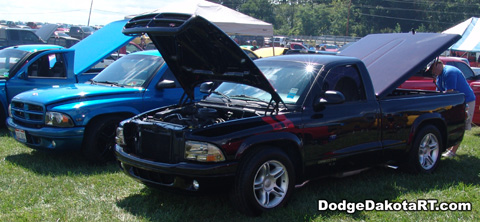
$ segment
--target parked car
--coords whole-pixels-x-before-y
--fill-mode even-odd
[[[47,43],[49,44],[62,46],[66,48],[69,48],[79,42],[80,40],[76,38],[74,38],[70,36],[64,32],[57,31],[50,37],[48,39]]]
[[[254,51],[249,48],[246,48],[242,46],[243,47],[241,47],[246,54],[247,54],[250,59],[254,60],[259,58],[259,57]]]
[[[32,90],[17,95],[12,100],[9,112],[10,116],[7,120],[7,124],[12,136],[18,141],[34,149],[45,150],[81,150],[84,156],[92,162],[103,163],[113,159],[115,129],[120,121],[150,109],[178,102],[184,93],[157,50],[152,51],[142,51],[126,55],[110,65],[87,83],[82,83]]]
[[[457,67],[462,72],[470,86],[473,90],[476,97],[476,100],[474,110],[474,114],[472,122],[480,125],[480,76],[476,75],[469,65],[467,61],[463,58],[453,57],[446,57],[440,56],[439,58],[443,63],[447,65],[451,65]],[[417,72],[417,73],[402,84],[398,88],[411,89],[436,90],[436,86],[430,73],[421,72]]]
[[[292,50],[303,50],[307,51],[310,49],[302,43],[300,42],[289,42],[288,44],[288,48]]]
[[[22,45],[9,47],[0,51],[0,93],[0,126],[4,126],[7,113],[7,108],[12,98],[19,93],[36,88],[49,87],[81,82],[85,82],[95,76],[102,69],[91,69],[94,65],[130,41],[134,37],[129,37],[122,34],[121,31],[126,20],[120,21],[112,22],[101,30],[81,41],[69,49],[60,46],[44,44],[40,45]],[[103,41],[106,39],[110,39],[110,41]]]
[[[284,36],[274,36],[273,41],[273,47],[286,47],[289,41],[289,38]]]
[[[71,26],[68,33],[66,34],[70,35],[70,36],[81,40],[92,34],[95,30],[92,27],[88,26]]]
[[[17,28],[0,28],[0,49],[15,45],[34,44],[45,44],[45,43],[40,37],[36,35],[34,30],[25,29]]]
[[[325,51],[333,52],[337,52],[338,51],[340,47],[336,45],[332,44],[319,44],[319,48],[320,48],[324,47],[325,49]]]
[[[222,31],[202,17],[167,13],[144,15],[134,18],[125,26],[124,33],[129,35],[148,34],[159,50],[188,97],[195,98],[193,88],[199,83],[202,91],[210,93],[205,99],[191,103],[179,102],[175,105],[160,107],[121,122],[117,130],[116,156],[125,174],[149,186],[198,192],[216,186],[231,187],[234,207],[247,215],[254,215],[283,206],[291,196],[295,186],[317,177],[332,175],[347,175],[369,167],[385,164],[395,164],[416,173],[431,173],[438,167],[441,154],[446,148],[460,143],[464,135],[465,107],[463,94],[455,92],[443,93],[430,91],[396,90],[399,84],[459,39],[460,35],[446,35],[435,33],[418,33],[414,35],[407,33],[369,35],[342,52],[343,56],[331,55],[286,55],[250,60],[240,47]],[[427,44],[421,43],[434,38]]]

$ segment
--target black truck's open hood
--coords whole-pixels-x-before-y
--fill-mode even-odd
[[[188,14],[166,13],[152,14],[138,16],[130,20],[125,26],[123,33],[127,35],[138,35],[143,33],[147,33],[182,86],[189,97],[194,98],[194,87],[201,82],[216,81],[224,81],[240,83],[250,85],[266,91],[270,93],[277,104],[281,102],[281,98],[258,68],[253,62],[233,40],[216,26],[202,17]]]
[[[453,35],[434,33],[396,33],[392,34],[377,34],[367,35],[338,54],[348,56],[359,58],[365,63],[370,75],[376,95],[381,98],[389,94],[409,78],[424,67],[437,56],[438,56],[461,38],[461,35]]]

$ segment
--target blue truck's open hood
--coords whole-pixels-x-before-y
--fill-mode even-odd
[[[74,73],[79,74],[89,70],[92,67],[103,59],[107,57],[125,45],[135,37],[127,36],[123,35],[122,32],[123,27],[127,22],[129,20],[119,20],[121,21],[116,21],[109,24],[95,32],[71,47],[71,48],[75,50],[74,67]]]
[[[127,35],[138,35],[146,32],[150,38],[154,43],[178,81],[190,98],[194,98],[194,90],[195,86],[202,82],[215,81],[235,82],[252,86],[263,90],[270,93],[277,104],[281,102],[281,98],[266,78],[254,63],[238,45],[226,34],[215,25],[202,17],[188,14],[168,13],[163,13],[159,14],[151,14],[138,16],[130,20],[123,31]]]
[[[340,52],[339,55],[349,56],[359,58],[365,63],[370,75],[376,95],[380,98],[389,94],[393,91],[409,78],[424,67],[431,61],[438,56],[461,38],[461,35],[433,33],[396,33],[392,34],[376,34],[368,35]]]
[[[55,103],[77,99],[79,101],[84,98],[98,97],[101,96],[115,95],[116,98],[121,98],[117,95],[123,94],[127,94],[142,93],[144,89],[139,88],[119,87],[85,84],[73,84],[69,85],[63,85],[59,87],[53,87],[36,89],[24,92],[19,94],[15,96],[12,100],[20,100],[23,102],[32,102],[38,104],[42,104],[47,105]]]

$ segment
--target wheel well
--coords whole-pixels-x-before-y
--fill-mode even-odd
[[[7,117],[2,103],[0,103],[0,129],[5,127],[6,124],[5,123]]]
[[[93,122],[94,122],[98,119],[99,119],[111,116],[118,116],[125,119],[129,118],[133,116],[134,116],[134,114],[126,112],[121,112],[123,113],[111,113],[99,115],[94,117],[90,119],[86,126],[86,131],[89,130],[89,129]]]
[[[447,139],[447,130],[445,125],[441,120],[437,119],[431,119],[423,122],[419,125],[415,133],[416,133],[422,129],[424,127],[428,125],[432,125],[437,128],[440,132],[442,139],[442,143],[443,147],[441,147],[442,151],[441,149],[442,152],[445,151],[446,147]],[[411,141],[412,143],[414,142],[412,141]]]
[[[292,162],[294,166],[296,177],[296,183],[301,182],[303,182],[304,178],[304,170],[302,158],[303,160],[303,158],[300,152],[300,147],[299,149],[298,144],[292,141],[288,140],[280,140],[278,141],[270,141],[256,144],[250,147],[242,154],[242,158],[249,155],[246,155],[246,154],[262,148],[263,147],[274,147],[279,149],[286,153],[286,154],[290,159]]]

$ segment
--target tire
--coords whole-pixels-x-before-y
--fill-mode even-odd
[[[7,116],[6,115],[3,108],[3,104],[1,102],[0,104],[0,129],[5,128],[6,126],[6,120]]]
[[[410,172],[415,173],[431,173],[437,168],[440,161],[441,155],[441,151],[443,146],[442,141],[443,141],[440,132],[437,128],[432,125],[427,125],[421,129],[416,136],[411,150],[409,154],[407,164],[407,168]]]
[[[262,212],[282,207],[287,203],[293,192],[295,183],[295,173],[293,165],[291,161],[285,153],[278,149],[267,147],[262,147],[243,157],[240,163],[235,180],[232,196],[233,203],[240,212],[249,216],[259,216]]]
[[[119,116],[108,116],[104,117],[92,119],[91,123],[87,126],[82,147],[82,152],[85,157],[90,161],[94,163],[105,163],[114,160],[115,137],[116,129],[120,121],[126,118]]]

